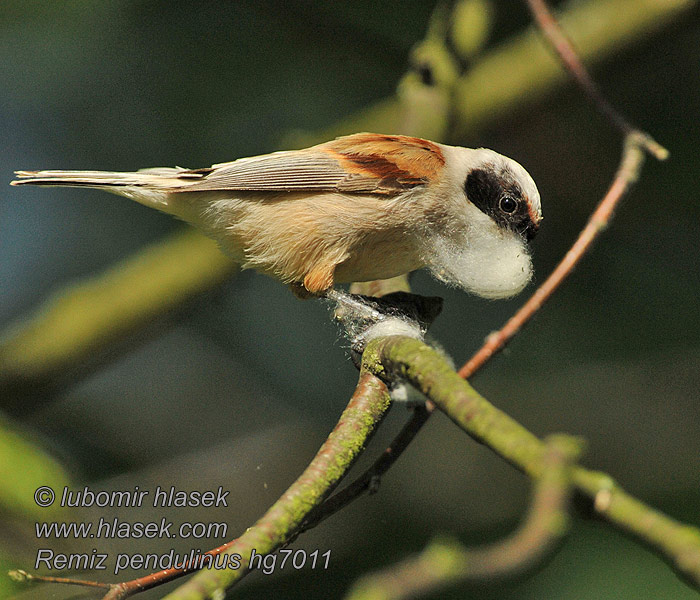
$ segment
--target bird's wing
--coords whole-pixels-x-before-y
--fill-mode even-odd
[[[168,190],[175,192],[189,192],[223,190],[276,191],[335,191],[347,193],[368,193],[384,195],[394,195],[428,182],[436,177],[445,163],[441,148],[436,144],[419,138],[362,133],[347,136],[303,150],[278,152],[214,165],[210,168],[180,171],[177,176],[183,183]]]

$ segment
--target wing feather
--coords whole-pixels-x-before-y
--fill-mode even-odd
[[[303,150],[278,152],[214,165],[210,168],[181,171],[178,176],[183,183],[171,190],[177,192],[226,190],[271,191],[336,191],[348,193],[367,193],[394,195],[416,186],[426,184],[445,162],[439,145],[417,138],[371,134],[354,134]]]

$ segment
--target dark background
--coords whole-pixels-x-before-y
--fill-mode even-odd
[[[200,166],[278,149],[284,136],[294,130],[318,130],[394,92],[412,46],[423,37],[434,2],[241,1],[233,3],[4,0],[0,14],[0,182],[9,182],[15,169],[47,168],[125,170],[164,165]],[[699,303],[700,265],[698,84],[700,73],[700,29],[696,10],[602,61],[592,71],[614,104],[671,150],[668,163],[648,162],[637,188],[619,209],[613,224],[563,288],[507,350],[473,380],[477,390],[539,435],[561,430],[585,436],[589,444],[584,463],[611,473],[627,490],[678,519],[700,525]],[[279,283],[247,271],[208,294],[71,389],[42,398],[12,426],[63,462],[76,486],[88,484],[95,489],[154,489],[157,485],[231,490],[228,511],[165,515],[206,521],[227,519],[231,538],[253,523],[301,471],[331,429],[354,387],[357,374],[324,304],[298,301]],[[252,573],[236,597],[337,597],[361,573],[391,563],[423,547],[434,535],[451,534],[472,545],[494,540],[512,530],[528,505],[529,481],[437,415],[384,480],[378,495],[364,498],[295,543],[295,547],[333,551],[329,571],[286,571],[273,577]],[[5,328],[38,307],[50,292],[103,269],[184,225],[137,204],[91,190],[6,188],[0,195],[0,321]],[[620,139],[571,85],[540,103],[527,106],[458,144],[491,147],[523,163],[539,185],[546,219],[533,248],[537,282],[541,282],[566,250],[610,180],[618,162]],[[529,579],[476,589],[459,587],[436,598],[695,598],[658,558],[608,527],[579,514],[570,537],[550,564]],[[499,327],[524,299],[491,303],[447,289],[420,272],[413,281],[414,292],[445,297],[445,309],[432,332],[460,365],[490,331]],[[8,512],[2,530],[4,564],[28,569],[36,552],[32,529]],[[518,3],[497,1],[493,44],[526,26],[530,18]],[[109,553],[168,550],[168,544],[110,540],[98,548]],[[367,454],[377,453],[405,419],[405,408],[396,406]],[[66,597],[68,589],[31,590],[23,597]],[[163,515],[127,510],[124,519],[149,520]],[[202,540],[206,548],[226,540]]]

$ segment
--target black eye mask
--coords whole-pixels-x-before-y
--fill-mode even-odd
[[[468,175],[464,186],[467,197],[475,206],[490,217],[500,226],[516,232],[529,241],[534,237],[538,228],[537,224],[532,221],[528,203],[518,185],[508,173],[496,174],[494,169],[474,169]]]

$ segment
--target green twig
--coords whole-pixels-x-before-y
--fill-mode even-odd
[[[455,540],[436,540],[418,555],[379,572],[360,579],[348,595],[348,600],[398,600],[436,591],[459,581],[492,579],[516,575],[543,561],[549,555],[569,529],[568,503],[571,490],[571,462],[578,456],[581,447],[580,440],[560,435],[548,438],[545,442],[546,447],[543,457],[542,476],[534,484],[533,500],[523,524],[509,537],[502,541],[482,548],[468,549]]]

